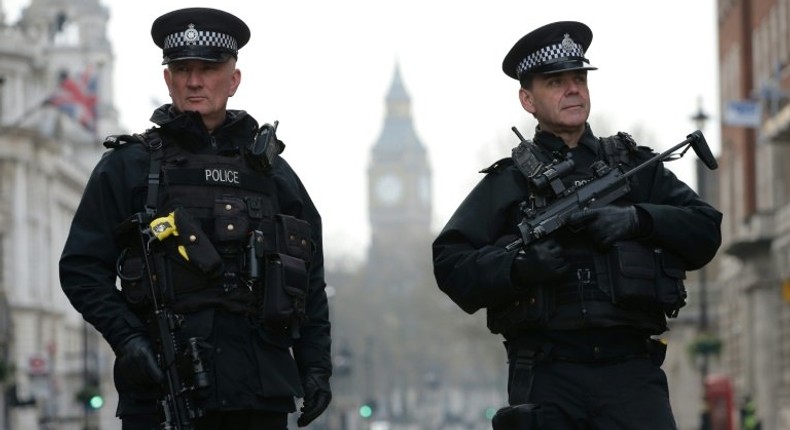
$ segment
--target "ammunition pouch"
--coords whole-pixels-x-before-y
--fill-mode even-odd
[[[259,307],[259,320],[265,327],[276,330],[290,329],[295,336],[299,326],[305,320],[306,308],[306,299],[309,287],[309,276],[308,271],[312,249],[309,223],[288,215],[278,214],[275,218],[276,250],[264,254],[262,266],[264,275],[263,290]]]
[[[256,296],[257,319],[265,328],[276,331],[290,330],[292,337],[298,336],[299,327],[305,319],[307,295],[310,283],[309,270],[312,247],[312,240],[310,236],[310,223],[285,214],[278,214],[264,222],[261,227],[266,231],[254,230],[249,237],[243,267],[243,273]]]
[[[225,244],[240,244],[246,237],[251,228],[248,214],[247,205],[243,199],[238,197],[225,196],[215,199],[213,206],[213,211],[214,223],[213,230],[216,241]]]
[[[260,319],[264,326],[274,329],[286,329],[295,323],[301,322],[305,316],[305,300],[307,295],[308,279],[305,261],[285,254],[276,253],[265,256],[265,286],[262,299]]]
[[[312,240],[310,234],[310,226],[308,222],[285,214],[278,214],[275,218],[278,248],[290,256],[301,259],[308,263],[310,262],[312,253]]]
[[[660,310],[668,317],[676,317],[679,311],[686,303],[687,292],[684,285],[685,269],[682,260],[676,255],[660,248],[652,248],[635,241],[623,241],[615,244],[607,255],[609,282],[598,285],[610,285],[607,293],[611,298],[613,304],[625,309],[650,310]]]
[[[547,324],[555,309],[555,303],[554,290],[550,288],[541,285],[527,288],[521,297],[516,301],[501,307],[488,309],[487,314],[487,325],[490,331],[495,334],[501,334],[510,329],[532,326],[542,326]]]

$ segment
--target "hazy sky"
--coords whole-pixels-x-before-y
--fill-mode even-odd
[[[580,20],[591,26],[594,36],[586,57],[600,69],[589,74],[593,111],[590,124],[599,135],[623,130],[645,137],[641,142],[661,151],[683,140],[695,127],[690,119],[701,96],[711,120],[705,134],[714,152],[718,154],[718,82],[715,0],[666,0],[659,2],[624,0],[481,0],[331,0],[119,1],[102,0],[111,12],[109,35],[115,55],[115,100],[125,132],[145,130],[155,102],[169,102],[160,67],[161,52],[150,39],[150,25],[157,16],[180,7],[205,6],[222,8],[239,16],[251,27],[251,41],[240,52],[238,67],[242,70],[242,85],[228,107],[247,110],[261,123],[280,120],[278,135],[288,145],[283,155],[299,173],[322,214],[327,259],[363,256],[370,236],[367,219],[367,172],[370,150],[378,138],[384,117],[384,101],[397,63],[410,98],[416,131],[427,149],[433,170],[434,228],[438,231],[481,175],[477,171],[509,153],[507,148],[518,143],[509,128],[516,124],[527,137],[532,135],[533,120],[522,110],[517,98],[518,83],[502,74],[500,61],[516,40],[532,29],[557,20]],[[667,165],[693,186],[692,155]],[[2,0],[11,22],[29,0]]]

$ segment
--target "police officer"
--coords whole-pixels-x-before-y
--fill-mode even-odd
[[[173,428],[160,403],[166,396],[165,382],[174,363],[162,363],[168,336],[156,332],[154,309],[157,303],[173,314],[171,331],[181,385],[174,395],[185,399],[195,429],[287,429],[288,414],[296,410],[296,397],[304,398],[297,425],[306,426],[326,409],[331,399],[330,327],[323,269],[321,218],[300,179],[280,154],[284,146],[275,136],[276,125],[260,125],[245,111],[225,108],[242,80],[236,65],[238,52],[250,39],[249,27],[236,16],[213,8],[187,8],[168,13],[155,20],[150,31],[154,41],[163,51],[164,79],[173,102],[156,109],[150,119],[156,126],[139,135],[113,136],[104,143],[113,149],[105,154],[94,169],[76,213],[59,263],[62,288],[75,308],[103,335],[117,355],[114,377],[119,396],[117,413],[125,430]]]
[[[506,75],[520,82],[519,99],[523,108],[539,122],[533,138],[521,142],[510,156],[482,171],[486,174],[457,209],[433,243],[433,264],[438,287],[469,314],[486,307],[489,330],[504,336],[509,365],[508,397],[510,406],[501,409],[494,420],[495,429],[676,429],[661,364],[665,345],[653,338],[667,329],[666,317],[676,315],[685,297],[682,281],[685,271],[700,268],[712,259],[720,244],[720,214],[657,161],[631,177],[631,191],[608,205],[577,213],[566,220],[568,225],[525,246],[509,246],[523,239],[517,225],[525,217],[524,206],[539,209],[593,180],[602,167],[621,165],[626,171],[656,155],[649,148],[637,146],[628,134],[597,138],[587,121],[590,110],[587,72],[595,69],[585,56],[593,35],[587,25],[577,22],[555,22],[534,30],[519,40],[505,56],[502,67]]]

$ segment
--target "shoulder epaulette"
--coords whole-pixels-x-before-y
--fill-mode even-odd
[[[618,132],[616,135],[600,138],[601,144],[608,163],[613,166],[620,164],[630,165],[631,161],[631,156],[638,150],[638,145],[630,134],[623,132]]]
[[[627,150],[631,151],[636,150],[637,144],[631,135],[627,133],[623,132],[618,132],[616,136],[619,138],[620,142],[624,145]]]
[[[111,135],[106,137],[103,143],[103,146],[109,149],[117,149],[129,143],[139,143],[143,142],[142,138],[138,135],[131,135],[123,134],[121,135]]]
[[[111,135],[106,137],[103,143],[104,146],[109,149],[119,149],[130,143],[141,143],[150,149],[151,149],[160,145],[161,140],[157,131],[154,128],[147,130],[141,134],[137,134],[128,135],[130,134]]]
[[[479,173],[483,173],[486,174],[498,171],[506,166],[513,164],[513,158],[507,157],[499,160],[495,162],[491,165],[479,171]]]

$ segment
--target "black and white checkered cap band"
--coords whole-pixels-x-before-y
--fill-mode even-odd
[[[577,59],[586,61],[584,58],[584,51],[581,45],[572,41],[572,39],[566,38],[562,42],[552,45],[547,46],[529,55],[520,62],[515,70],[519,77],[525,72],[542,65],[553,62],[558,59],[567,58]]]
[[[203,31],[192,29],[187,30],[166,36],[164,40],[164,50],[188,46],[203,46],[220,48],[228,51],[237,52],[237,43],[236,39],[229,35],[213,31]]]

